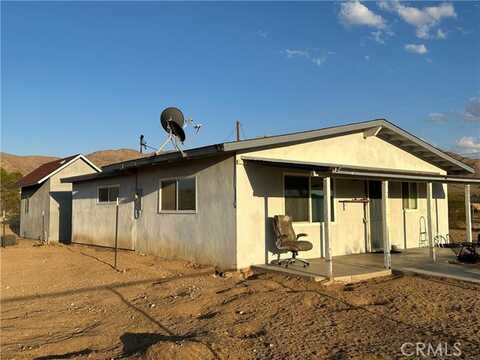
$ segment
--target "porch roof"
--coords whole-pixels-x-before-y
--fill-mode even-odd
[[[363,178],[380,179],[388,179],[401,181],[404,180],[449,183],[480,184],[480,179],[476,178],[444,175],[438,173],[410,170],[395,170],[383,168],[370,167],[347,165],[327,163],[312,162],[284,159],[275,159],[262,157],[242,156],[243,161],[251,162],[267,166],[294,168],[318,172],[324,174],[328,174],[333,177]]]

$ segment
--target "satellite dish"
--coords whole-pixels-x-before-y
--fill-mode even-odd
[[[184,142],[186,137],[183,129],[185,124],[185,120],[182,112],[177,108],[173,107],[169,107],[162,111],[160,117],[160,121],[163,128],[166,132],[175,136],[182,143]]]
[[[188,125],[192,126],[197,135],[202,125],[197,123],[192,119],[190,118],[185,119],[183,114],[177,107],[168,107],[161,112],[160,117],[160,124],[167,133],[168,137],[155,153],[160,154],[164,147],[171,143],[175,149],[179,151],[184,158],[186,155],[180,145],[183,145],[186,138],[185,129]],[[142,135],[140,138],[140,147],[147,146]]]

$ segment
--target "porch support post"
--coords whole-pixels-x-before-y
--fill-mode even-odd
[[[332,257],[331,234],[330,230],[331,226],[331,180],[330,176],[323,179],[324,205],[324,236],[326,255],[326,259],[328,266],[328,277],[330,281],[333,280],[333,262]]]
[[[429,254],[433,261],[436,262],[436,255],[435,248],[433,231],[432,210],[432,183],[428,181],[426,185],[427,189],[427,222],[428,232],[429,250]]]
[[[470,184],[466,184],[465,187],[465,203],[466,223],[466,234],[467,240],[468,242],[472,242],[472,224],[471,213]]]
[[[389,184],[388,180],[383,180],[382,183],[382,228],[384,255],[384,265],[386,269],[391,269],[391,256],[390,251],[391,249],[389,235],[389,208],[388,203],[389,193],[388,188]]]

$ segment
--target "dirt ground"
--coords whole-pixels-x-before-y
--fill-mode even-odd
[[[112,268],[113,255],[111,250],[75,245],[68,246],[52,245],[35,247],[31,241],[21,240],[19,245],[1,250],[1,359],[118,359],[406,359],[400,352],[403,343],[431,342],[434,346],[440,343],[451,346],[458,341],[464,359],[480,359],[480,286],[461,282],[398,275],[357,284],[327,286],[298,279],[266,274],[247,277],[238,273],[215,274],[213,269],[179,261],[168,261],[131,252],[120,252],[119,259],[120,272]]]

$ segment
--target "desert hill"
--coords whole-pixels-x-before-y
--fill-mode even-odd
[[[39,166],[45,163],[58,159],[58,157],[31,155],[33,156],[21,156],[2,152],[0,155],[0,166],[10,173],[14,172],[18,172],[25,175],[32,171]],[[113,163],[138,158],[144,154],[132,149],[115,149],[113,150],[103,150],[94,152],[85,156],[99,167]]]

